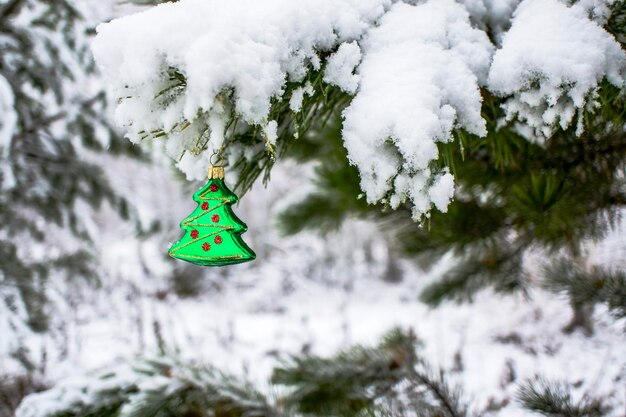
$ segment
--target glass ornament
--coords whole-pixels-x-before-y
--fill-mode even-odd
[[[231,206],[238,201],[238,197],[224,184],[224,167],[209,167],[209,182],[192,196],[198,206],[190,215],[179,224],[185,232],[181,239],[169,249],[169,255],[174,258],[205,266],[221,266],[235,264],[254,260],[256,256],[239,235],[247,231],[247,225],[236,216],[232,210]]]

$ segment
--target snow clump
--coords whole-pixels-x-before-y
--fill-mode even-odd
[[[557,128],[567,129],[578,115],[577,134],[583,133],[582,112],[587,104],[593,104],[593,98],[599,83],[605,78],[611,83],[619,87],[623,86],[626,61],[626,55],[614,38],[589,18],[585,9],[576,5],[569,7],[557,0],[525,0],[516,10],[511,28],[504,37],[502,48],[495,53],[489,76],[489,89],[502,96],[511,96],[504,105],[507,119],[517,118],[533,129],[538,139],[550,137]]]
[[[359,76],[353,73],[354,69],[359,63],[362,57],[359,45],[355,41],[348,43],[344,43],[340,45],[336,53],[332,54],[328,60],[327,66],[324,73],[324,81],[330,84],[333,84],[339,87],[344,91],[351,94],[355,93],[357,89],[359,81]]]
[[[362,189],[366,194],[368,202],[388,201],[393,208],[408,200],[412,201],[414,217],[419,218],[430,210],[433,195],[428,189],[437,186],[437,206],[445,210],[450,200],[441,197],[453,195],[454,181],[441,181],[438,173],[430,171],[429,164],[438,158],[437,142],[451,142],[453,129],[462,128],[481,137],[486,134],[485,122],[481,116],[481,98],[479,86],[485,82],[493,47],[484,32],[471,27],[467,10],[452,0],[438,0],[414,6],[397,2],[383,18],[377,28],[371,30],[363,43],[364,57],[358,71],[361,84],[358,92],[344,114],[343,137],[350,161],[359,169]],[[400,177],[394,187],[394,178]]]
[[[267,125],[271,99],[282,96],[287,81],[297,82],[302,80],[311,68],[320,69],[319,52],[333,50],[343,43],[359,39],[383,14],[392,0],[268,0],[261,3],[256,0],[182,0],[175,3],[164,3],[138,14],[127,16],[99,26],[92,51],[119,102],[115,114],[117,123],[125,128],[129,139],[135,143],[152,133],[168,137],[167,152],[191,178],[202,179],[210,155],[219,148],[206,139],[215,127],[206,119],[217,103],[225,109],[217,113],[226,120],[235,112],[244,122],[263,126]],[[223,99],[232,95],[235,99],[231,109]],[[198,143],[207,143],[207,149],[198,149]],[[175,81],[184,75],[184,83]],[[298,109],[297,97],[292,105]]]

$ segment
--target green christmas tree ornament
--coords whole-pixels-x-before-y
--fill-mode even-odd
[[[192,196],[198,207],[185,219],[179,225],[185,232],[182,238],[169,249],[169,255],[178,259],[205,266],[222,266],[250,261],[256,258],[255,254],[239,236],[247,230],[247,225],[237,217],[232,210],[231,205],[237,202],[239,198],[224,184],[224,168],[219,166],[210,166],[208,173],[209,182]]]

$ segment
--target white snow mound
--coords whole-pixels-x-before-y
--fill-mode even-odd
[[[494,57],[489,76],[489,88],[500,95],[512,97],[504,104],[508,120],[517,118],[533,129],[539,138],[551,136],[557,128],[568,129],[576,115],[582,116],[582,111],[588,103],[593,105],[593,97],[599,83],[605,78],[615,86],[623,86],[626,67],[626,54],[612,36],[590,19],[586,10],[576,5],[569,7],[557,0],[524,0],[515,12],[511,29],[504,36],[502,48],[497,51]],[[582,133],[583,125],[578,123],[578,134]]]

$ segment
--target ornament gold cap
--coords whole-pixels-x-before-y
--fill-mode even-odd
[[[210,166],[208,170],[208,179],[224,179],[224,168],[221,166]]]

